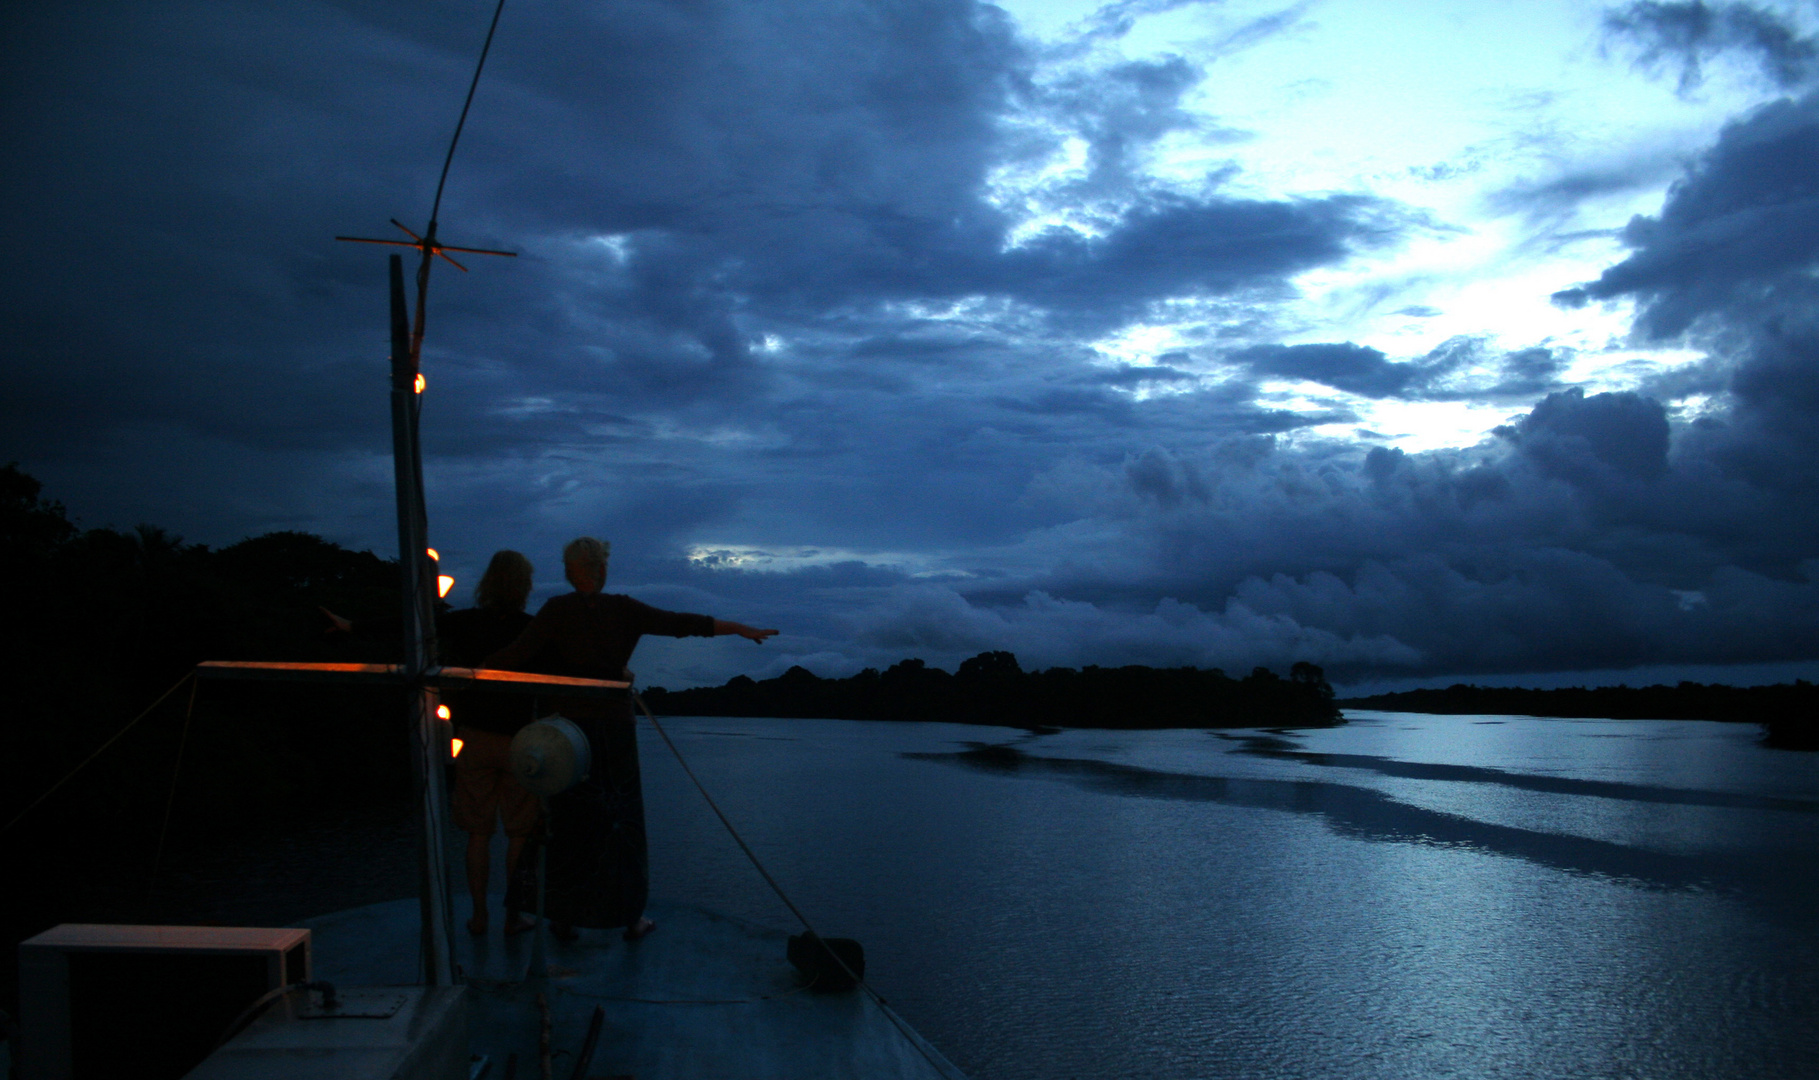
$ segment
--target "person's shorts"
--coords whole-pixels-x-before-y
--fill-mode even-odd
[[[494,832],[496,820],[503,817],[505,834],[511,838],[528,837],[535,832],[540,817],[537,798],[517,782],[511,773],[509,759],[510,737],[496,733],[464,728],[457,733],[464,746],[455,759],[455,784],[452,819],[456,827],[470,834],[491,837]]]

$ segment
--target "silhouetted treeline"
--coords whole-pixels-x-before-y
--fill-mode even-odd
[[[758,681],[740,675],[720,687],[669,692],[653,687],[644,697],[653,711],[664,715],[691,715],[943,721],[1025,727],[1157,728],[1243,726],[1328,726],[1344,722],[1320,667],[1305,662],[1295,664],[1286,680],[1260,666],[1244,679],[1232,679],[1217,669],[1126,667],[1053,668],[1025,673],[1010,652],[985,652],[965,661],[953,675],[911,658],[880,672],[870,667],[845,679],[823,679],[797,665],[774,679]]]
[[[1458,684],[1442,689],[1425,689],[1347,699],[1340,703],[1349,708],[1446,714],[1506,714],[1570,718],[1659,719],[1690,719],[1761,724],[1764,728],[1768,745],[1819,750],[1819,687],[1799,679],[1795,683],[1743,688],[1683,681],[1674,686],[1539,689],[1492,687]]]
[[[397,564],[302,533],[277,532],[218,549],[186,542],[155,527],[80,530],[57,503],[41,499],[39,482],[10,465],[0,468],[0,670],[5,672],[5,708],[0,713],[0,820],[10,820],[204,659],[386,660],[384,644],[325,637],[319,603],[358,620],[395,613],[399,605]],[[317,805],[409,797],[408,761],[400,692],[207,681],[200,686],[173,801],[173,778],[189,700],[188,688],[172,696],[5,836],[6,846],[40,843],[83,850],[159,829],[169,802],[174,837],[224,830]]]

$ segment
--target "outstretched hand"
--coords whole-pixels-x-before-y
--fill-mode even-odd
[[[719,619],[714,619],[714,630],[716,635],[736,634],[758,643],[762,644],[766,639],[780,632],[776,629],[759,629],[740,623]]]
[[[352,632],[352,625],[351,621],[334,613],[325,607],[319,606],[318,610],[328,619],[331,625],[325,632],[325,634],[343,633],[348,634]]]

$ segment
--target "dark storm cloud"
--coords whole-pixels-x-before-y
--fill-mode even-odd
[[[1610,157],[1571,167],[1559,174],[1515,183],[1491,194],[1487,205],[1499,211],[1524,213],[1532,219],[1561,218],[1571,222],[1570,214],[1585,203],[1608,196],[1657,188],[1680,174],[1684,163],[1677,147],[1656,147],[1645,151],[1623,150]],[[1556,249],[1591,238],[1612,235],[1610,230],[1571,229],[1546,235],[1545,242]]]
[[[1728,126],[1715,144],[1671,192],[1659,216],[1635,218],[1623,233],[1634,252],[1595,281],[1559,294],[1565,304],[1632,297],[1638,304],[1637,333],[1655,341],[1683,340],[1706,349],[1708,357],[1679,379],[1688,390],[1716,393],[1721,408],[1688,428],[1683,439],[1697,450],[1701,469],[1783,495],[1791,507],[1776,516],[1800,520],[1791,508],[1811,501],[1819,476],[1819,323],[1813,315],[1819,295],[1811,272],[1819,261],[1819,189],[1812,180],[1819,165],[1819,94],[1771,103]]]
[[[1659,215],[1630,223],[1631,256],[1565,300],[1636,298],[1639,336],[1703,347],[1708,357],[1650,379],[1651,391],[1595,394],[1556,385],[1565,357],[1541,347],[1498,358],[1498,386],[1545,395],[1482,447],[1431,453],[1248,441],[1213,447],[1166,439],[1123,461],[1055,468],[1038,487],[1075,507],[1074,521],[1028,541],[1055,545],[1050,571],[1022,582],[946,590],[876,616],[898,639],[1018,642],[1035,655],[1082,663],[1089,654],[1240,666],[1261,657],[1308,656],[1336,671],[1483,672],[1622,668],[1638,664],[1811,659],[1819,649],[1819,562],[1811,539],[1819,523],[1819,339],[1811,280],[1819,245],[1810,223],[1819,109],[1811,97],[1774,103],[1732,124],[1672,190]],[[1485,367],[1482,345],[1462,338],[1417,361],[1398,361],[1351,344],[1254,348],[1230,357],[1260,374],[1311,379],[1357,392],[1439,396]],[[1694,392],[1711,402],[1684,415],[1664,403]]]
[[[1310,658],[1343,677],[1388,670],[1444,673],[1620,668],[1647,662],[1694,663],[1806,658],[1819,648],[1819,568],[1803,535],[1819,518],[1738,477],[1715,475],[1696,429],[1672,435],[1661,405],[1636,395],[1564,392],[1545,398],[1501,440],[1473,450],[1414,455],[1383,448],[1320,454],[1243,441],[1193,453],[1157,445],[1114,466],[1057,469],[1045,482],[1050,498],[1069,502],[1072,520],[1025,538],[1026,549],[1053,545],[1045,573],[969,583],[906,583],[859,608],[859,640],[880,653],[913,646],[950,665],[971,650],[1011,647],[1031,663],[1192,663],[1245,671],[1251,663]]]
[[[1251,291],[1288,295],[1287,280],[1299,272],[1343,259],[1357,245],[1381,242],[1395,227],[1376,218],[1381,204],[1351,195],[1292,201],[1217,199],[1198,201],[1159,194],[1132,208],[1107,237],[1090,239],[1068,230],[1053,230],[1006,254],[997,265],[1002,290],[1060,312],[1069,322],[1085,317],[1104,322],[1108,316],[1130,317],[1151,301],[1182,295],[1220,296]]]
[[[1124,364],[1117,367],[1089,373],[1082,378],[1090,381],[1114,386],[1131,387],[1154,382],[1170,383],[1191,382],[1197,378],[1193,373],[1163,364],[1148,366],[1139,366]]]
[[[1814,170],[1806,131],[1810,101],[1785,101],[1735,123],[1677,184],[1660,214],[1624,231],[1635,253],[1571,299],[1639,299],[1638,333],[1662,341],[1689,332],[1709,357],[1650,377],[1643,392],[1594,394],[1560,384],[1571,354],[1545,345],[1498,354],[1468,336],[1406,360],[1348,343],[1253,347],[1221,356],[1249,375],[1211,390],[1074,412],[1057,461],[1023,458],[1028,479],[1010,514],[1018,522],[958,581],[905,576],[847,595],[839,617],[806,635],[801,652],[833,674],[910,653],[950,666],[981,648],[1013,648],[1028,664],[1191,663],[1238,669],[1310,658],[1342,677],[1375,673],[1489,673],[1809,659],[1819,652],[1818,500],[1812,498],[1819,419],[1806,203]],[[1518,414],[1495,438],[1476,448],[1420,454],[1269,436],[1251,413],[1249,429],[1199,427],[1195,411],[1218,398],[1239,417],[1260,376],[1306,379],[1361,395],[1412,400],[1510,400]],[[795,576],[745,577],[752,596],[811,616],[791,598]],[[1171,372],[1204,370],[1191,350],[1162,359]],[[1714,400],[1689,412],[1668,405],[1696,392]],[[1101,382],[1145,384],[1138,372],[1113,369]]]
[[[1133,459],[1127,460],[1124,467],[1126,476],[1132,490],[1153,499],[1162,506],[1173,507],[1188,499],[1204,503],[1210,496],[1210,490],[1192,462],[1181,461],[1161,448],[1154,447]]]
[[[1078,72],[1046,89],[1047,107],[1068,119],[1088,144],[1087,176],[1078,187],[1090,192],[1122,187],[1132,182],[1135,152],[1173,131],[1199,129],[1203,122],[1182,107],[1180,98],[1203,78],[1202,70],[1177,55],[1156,60],[1120,63],[1102,71]]]
[[[1633,294],[1645,302],[1642,330],[1658,339],[1678,335],[1699,316],[1736,304],[1750,305],[1763,290],[1784,293],[1794,285],[1789,274],[1809,263],[1819,242],[1819,224],[1815,224],[1812,167],[1819,162],[1819,117],[1813,94],[1773,103],[1725,129],[1718,143],[1674,188],[1660,216],[1633,218],[1622,236],[1636,254],[1605,271],[1599,280],[1556,296],[1566,305]]]
[[[1673,189],[1660,216],[1633,218],[1622,237],[1636,252],[1589,284],[1556,295],[1568,305],[1632,295],[1644,304],[1637,327],[1655,339],[1668,339],[1688,329],[1700,316],[1781,307],[1807,294],[1802,271],[1819,251],[1819,191],[1812,178],[1819,163],[1819,97],[1778,100],[1726,128],[1717,144]]]
[[[1310,380],[1369,397],[1387,397],[1399,395],[1421,371],[1415,364],[1393,363],[1379,350],[1347,342],[1338,344],[1276,345],[1252,346],[1229,355],[1229,359],[1249,365],[1252,370],[1261,375]]]
[[[1638,394],[1575,394],[1560,382],[1571,354],[1545,344],[1503,353],[1468,335],[1408,358],[1348,343],[1268,344],[1269,314],[1302,274],[1403,236],[1412,217],[1369,195],[1240,199],[1215,175],[1180,190],[1158,187],[1136,166],[1171,131],[1211,129],[1181,106],[1201,74],[1180,58],[1076,68],[1049,79],[1000,11],[963,2],[741,5],[628,2],[509,8],[442,205],[444,240],[523,253],[436,272],[426,353],[428,480],[436,540],[465,584],[496,545],[531,552],[549,592],[559,543],[582,531],[615,539],[614,583],[656,603],[787,627],[776,643],[654,643],[638,662],[647,679],[677,685],[804,664],[829,675],[918,655],[948,666],[981,649],[1012,648],[1028,663],[1326,664],[1336,671],[1506,671],[1811,656],[1813,499],[1795,499],[1815,457],[1801,439],[1819,402],[1804,307],[1807,100],[1741,120],[1681,183],[1660,216],[1630,225],[1633,256],[1580,295],[1642,300],[1647,333],[1708,327],[1712,359],[1665,374]],[[0,460],[18,458],[91,524],[148,520],[214,543],[282,526],[388,550],[384,263],[375,249],[330,242],[423,212],[490,8],[280,2],[41,7],[6,14],[0,118],[25,152],[0,159],[0,212],[19,251],[5,281]],[[1508,432],[1476,448],[1415,455],[1321,436],[1352,414],[1282,409],[1258,388],[1266,378],[1308,380],[1377,400],[1507,402]],[[1087,180],[1030,196],[1029,212],[1090,226],[1027,231],[1015,198],[994,202],[997,171],[1033,167],[1071,135],[1088,143]],[[1150,366],[1110,362],[1102,341],[1177,309],[1211,313]],[[1282,31],[1301,11],[1290,7],[1240,41]],[[1692,386],[1715,396],[1709,408],[1676,403]],[[1138,7],[1103,10],[1109,34]]]
[[[1606,393],[1587,398],[1580,388],[1545,397],[1514,429],[1499,429],[1547,474],[1575,481],[1583,487],[1599,483],[1607,476],[1645,480],[1657,478],[1666,470],[1670,431],[1665,409],[1657,402],[1633,393]]]
[[[1744,3],[1664,2],[1645,0],[1606,13],[1604,23],[1608,34],[1632,40],[1640,46],[1637,62],[1647,67],[1678,65],[1681,91],[1693,90],[1703,81],[1703,65],[1722,53],[1736,51],[1757,62],[1768,76],[1784,88],[1810,79],[1819,63],[1819,46],[1772,13]]]
[[[1409,361],[1391,361],[1382,351],[1350,342],[1294,345],[1256,345],[1226,353],[1223,360],[1241,365],[1258,377],[1312,381],[1367,398],[1400,398],[1410,400],[1533,400],[1535,395],[1557,387],[1557,376],[1566,359],[1562,351],[1539,346],[1494,354],[1477,338],[1456,337]]]
[[[1530,396],[1558,387],[1560,374],[1570,356],[1570,351],[1536,346],[1507,353],[1501,358],[1499,381],[1485,391],[1486,397]]]
[[[1287,278],[1391,231],[1380,205],[1358,198],[1276,203],[1123,191],[1096,238],[1057,233],[1006,251],[1007,218],[983,198],[984,177],[1005,155],[1003,117],[1031,105],[1028,58],[996,9],[951,2],[844,6],[617,4],[602,8],[534,7],[508,12],[447,190],[442,231],[451,242],[522,250],[514,264],[474,257],[471,277],[438,266],[426,363],[432,383],[430,445],[460,484],[499,489],[442,493],[465,507],[567,496],[553,477],[627,447],[663,448],[630,458],[638,474],[705,491],[716,445],[688,436],[775,413],[807,379],[826,386],[920,378],[900,365],[917,352],[957,381],[974,352],[1035,369],[1081,352],[1039,328],[1045,320],[1105,329],[1170,296],[1281,294]],[[50,475],[139,500],[127,513],[158,519],[197,496],[181,479],[199,444],[218,447],[210,502],[249,500],[278,481],[225,467],[239,448],[361,456],[385,452],[383,269],[376,249],[331,244],[333,233],[390,234],[384,218],[422,212],[489,11],[483,3],[429,14],[385,4],[276,3],[16,9],[7,39],[5,119],[23,153],[0,163],[9,239],[40,257],[10,266],[6,296],[9,452]],[[1175,104],[1196,73],[1170,60],[1078,75],[1041,115],[1092,130],[1114,158],[1188,121]],[[900,307],[976,302],[990,302],[988,343],[912,341],[921,318]],[[258,523],[232,513],[185,527],[221,541]],[[336,523],[340,496],[325,486],[304,519]],[[133,453],[141,475],[112,481],[101,460]],[[1009,399],[1056,402],[1057,386],[1027,386]],[[808,424],[773,423],[777,440],[803,438]],[[788,356],[757,351],[771,333],[789,339]],[[346,522],[317,525],[351,540]]]

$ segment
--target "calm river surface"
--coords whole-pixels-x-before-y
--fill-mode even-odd
[[[1348,727],[1314,731],[1026,732],[958,725],[694,718],[663,722],[709,789],[821,932],[863,941],[871,980],[914,1025],[977,1080],[1029,1078],[1819,1077],[1819,756],[1759,748],[1755,727],[1703,723],[1438,716],[1352,711]],[[641,731],[655,893],[789,930],[793,921],[738,852],[647,723]]]

